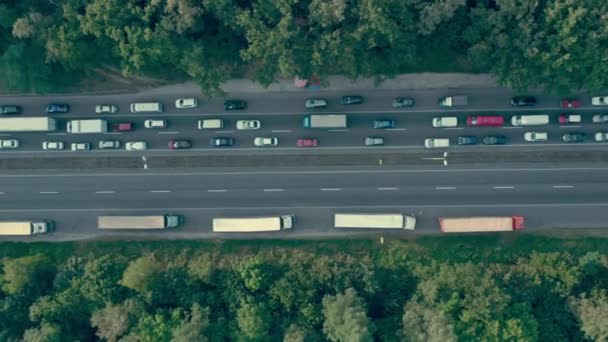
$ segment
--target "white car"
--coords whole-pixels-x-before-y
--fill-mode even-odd
[[[192,108],[196,108],[198,105],[198,100],[195,98],[180,98],[175,100],[175,107],[179,109]]]
[[[548,139],[548,134],[545,132],[526,132],[524,135],[524,140],[530,142],[538,142],[547,141]]]
[[[450,140],[447,138],[427,138],[429,139],[425,139],[424,144],[426,148],[446,148],[450,146]]]
[[[263,147],[278,146],[278,138],[274,137],[256,137],[254,140],[254,145],[258,147]]]
[[[608,122],[608,115],[593,115],[592,120],[593,123],[604,123]]]
[[[72,143],[71,146],[71,150],[73,151],[77,151],[90,150],[91,148],[91,144],[89,143]]]
[[[64,143],[60,141],[46,141],[42,143],[42,149],[45,150],[63,150],[65,147]]]
[[[120,141],[112,140],[101,140],[98,145],[100,149],[116,149],[120,148],[121,144]]]
[[[252,130],[261,128],[261,122],[258,120],[238,120],[236,124],[236,128],[239,130]]]
[[[107,105],[96,105],[95,107],[95,111],[97,114],[106,113],[115,113],[118,111],[118,107],[115,105],[109,105],[105,104]]]
[[[165,120],[157,120],[149,119],[144,121],[144,127],[147,128],[160,129],[168,127],[167,126],[167,121]]]
[[[147,143],[143,141],[130,141],[132,142],[127,142],[125,145],[125,149],[128,151],[139,151],[146,150],[147,148]]]
[[[305,107],[308,109],[324,108],[327,107],[328,103],[326,99],[320,98],[312,98],[305,101]]]
[[[596,142],[597,141],[608,141],[608,132],[596,132],[594,136]]]
[[[458,118],[456,117],[434,117],[432,120],[432,126],[435,127],[457,127],[458,125]]]
[[[608,96],[595,96],[597,97],[592,97],[592,105],[599,106],[608,106]]]
[[[0,140],[0,149],[14,149],[19,147],[20,145],[19,140],[15,139],[2,139],[4,140]]]

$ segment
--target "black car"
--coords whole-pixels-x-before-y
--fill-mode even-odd
[[[21,108],[20,106],[12,105],[3,105],[5,106],[0,106],[0,114],[4,115],[9,114],[20,114],[21,112]]]
[[[69,105],[65,104],[50,104],[46,107],[45,111],[50,114],[55,113],[68,113],[70,108]]]
[[[416,104],[413,98],[405,97],[396,97],[398,98],[393,98],[392,105],[395,108],[399,108],[412,107]]]
[[[376,129],[384,129],[393,128],[397,125],[396,124],[395,120],[389,119],[379,119],[373,121],[373,128]]]
[[[503,145],[507,143],[507,138],[504,136],[486,136],[482,139],[482,143],[485,145]]]
[[[516,96],[511,99],[511,105],[514,107],[527,107],[536,105],[537,101],[535,97],[531,96]]]
[[[168,144],[169,149],[173,150],[176,149],[188,149],[192,147],[192,143],[188,140],[177,140],[171,139]]]
[[[211,138],[210,142],[210,146],[213,147],[226,147],[233,146],[235,143],[235,139],[230,137],[214,137],[216,138]]]
[[[363,97],[359,95],[349,95],[347,96],[343,96],[341,99],[341,104],[344,105],[362,104],[363,102]]]
[[[477,137],[473,136],[459,136],[457,139],[457,144],[460,145],[476,145],[478,141]]]
[[[577,143],[584,142],[585,138],[586,138],[586,134],[581,132],[574,132],[572,133],[566,133],[562,135],[562,140],[567,143]]]
[[[224,102],[224,106],[225,110],[243,110],[247,108],[247,101],[243,100],[238,100],[234,99],[236,100],[227,100]]]

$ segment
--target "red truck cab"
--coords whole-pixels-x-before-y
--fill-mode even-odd
[[[485,115],[483,116],[468,116],[466,122],[468,126],[503,126],[504,124],[504,117],[500,116],[497,116]]]

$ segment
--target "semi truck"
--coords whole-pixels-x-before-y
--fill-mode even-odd
[[[338,114],[320,115],[312,114],[304,116],[303,125],[304,128],[347,128],[347,115],[342,114]]]
[[[524,229],[524,216],[497,216],[495,217],[471,217],[449,218],[439,218],[439,222],[442,232],[449,233],[482,232],[497,232],[521,230]]]
[[[179,215],[166,214],[164,215],[138,216],[98,216],[98,229],[156,229],[175,228],[182,224],[183,218]]]
[[[458,106],[464,106],[468,105],[468,96],[462,95],[457,95],[453,96],[449,96],[441,97],[438,102],[439,106],[443,108],[448,108]]]
[[[0,118],[0,132],[51,132],[57,130],[57,123],[55,119],[44,117],[23,117],[19,118]]]
[[[6,221],[0,222],[0,235],[5,236],[28,236],[38,234],[42,234],[50,232],[54,226],[54,222],[49,220],[42,220],[38,221]]]
[[[295,215],[281,215],[279,216],[251,217],[229,218],[213,218],[213,232],[223,233],[238,232],[274,232],[293,228],[295,224]]]
[[[334,216],[334,228],[387,228],[413,230],[415,229],[416,222],[416,218],[413,216],[404,215],[399,213],[336,213]]]
[[[106,133],[108,129],[108,124],[106,120],[96,119],[89,119],[85,120],[72,120],[68,121],[66,128],[68,133],[76,134],[95,133]]]

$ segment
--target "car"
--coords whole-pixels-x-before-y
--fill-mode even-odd
[[[432,120],[432,126],[435,127],[457,127],[458,123],[458,118],[456,117],[434,117]]]
[[[198,105],[198,100],[195,98],[180,98],[175,100],[175,106],[177,109],[196,108]]]
[[[215,137],[210,139],[210,146],[213,147],[226,147],[233,146],[235,143],[235,139],[230,137]]]
[[[236,123],[236,128],[239,130],[251,130],[260,129],[261,127],[261,122],[258,120],[238,120]]]
[[[258,147],[267,147],[278,146],[278,138],[274,137],[256,137],[254,140],[254,145]]]
[[[91,144],[89,143],[72,143],[71,146],[71,150],[74,151],[79,151],[90,150],[91,148]]]
[[[363,102],[363,97],[359,95],[349,95],[345,96],[342,96],[341,100],[341,104],[343,105],[347,105],[362,104]]]
[[[45,150],[63,150],[65,147],[64,143],[60,141],[46,141],[42,143],[42,149]]]
[[[468,126],[504,126],[504,117],[496,115],[485,115],[483,116],[468,116],[466,122]]]
[[[122,132],[134,131],[134,126],[132,123],[128,122],[124,122],[120,123],[116,123],[112,124],[112,129],[113,131]]]
[[[308,110],[309,109],[326,108],[328,104],[328,100],[321,98],[310,98],[312,99],[307,99],[305,102],[305,106]]]
[[[540,132],[530,131],[532,132],[528,132],[524,133],[524,140],[530,142],[538,142],[547,141],[548,139],[548,134],[545,132]]]
[[[147,148],[147,143],[144,141],[131,141],[126,143],[125,144],[125,149],[128,151],[139,151],[146,150]]]
[[[227,100],[224,102],[224,106],[225,110],[243,110],[247,108],[247,101],[243,100],[240,100],[235,99],[231,100]]]
[[[536,105],[537,101],[535,97],[531,96],[516,96],[511,99],[511,105],[514,107],[528,107]]]
[[[503,145],[507,143],[507,138],[504,136],[500,136],[496,135],[498,136],[486,136],[483,138],[482,139],[482,144],[487,145]]]
[[[100,105],[96,105],[95,107],[95,111],[97,114],[108,113],[115,113],[118,111],[118,107],[115,105],[104,104]]]
[[[457,144],[460,145],[476,145],[478,141],[477,137],[473,136],[459,136],[457,139]]]
[[[19,140],[15,139],[3,139],[1,140],[0,141],[0,149],[14,149],[19,147],[21,145],[20,144]]]
[[[561,124],[575,123],[579,123],[583,120],[582,119],[581,115],[576,115],[560,114],[558,117],[558,122]]]
[[[608,115],[593,115],[592,120],[593,123],[604,123],[608,122]]]
[[[50,114],[57,113],[68,113],[70,108],[68,104],[50,104],[45,108],[45,112]]]
[[[365,140],[365,146],[380,146],[384,145],[384,138],[380,137],[366,137]]]
[[[168,144],[169,149],[173,150],[176,149],[188,149],[192,147],[192,145],[191,141],[187,140],[179,140],[171,139]]]
[[[597,97],[592,97],[592,99],[591,104],[597,106],[607,106],[608,104],[608,96],[595,96]]]
[[[299,147],[317,147],[318,145],[318,140],[315,138],[299,138],[298,137],[296,146]]]
[[[145,120],[144,125],[145,128],[162,129],[167,127],[167,121],[165,120],[157,119],[159,120],[149,119],[147,120]]]
[[[385,129],[394,128],[396,125],[396,121],[391,119],[377,119],[373,121],[373,128],[376,129]]]
[[[608,132],[596,132],[594,135],[595,142],[596,141],[608,141]]]
[[[582,132],[573,132],[571,133],[564,133],[562,136],[562,140],[567,143],[577,143],[584,142],[585,138],[586,138],[586,134]]]
[[[424,142],[424,146],[427,148],[446,148],[450,146],[450,142],[449,138],[426,138]]]
[[[205,119],[201,120],[197,120],[197,128],[201,130],[210,129],[220,129],[224,127],[224,121],[221,119]]]
[[[120,148],[121,144],[120,141],[112,140],[102,140],[100,141],[99,141],[98,145],[100,149],[116,149]]]
[[[577,99],[567,98],[566,99],[562,99],[560,103],[561,108],[568,109],[577,108],[581,107],[581,101]]]
[[[393,98],[392,103],[393,108],[403,108],[412,107],[415,105],[415,101],[413,98],[407,97],[395,97],[397,98]]]
[[[3,105],[1,106],[0,107],[0,113],[1,115],[20,114],[21,112],[21,108],[20,106],[12,105]]]

